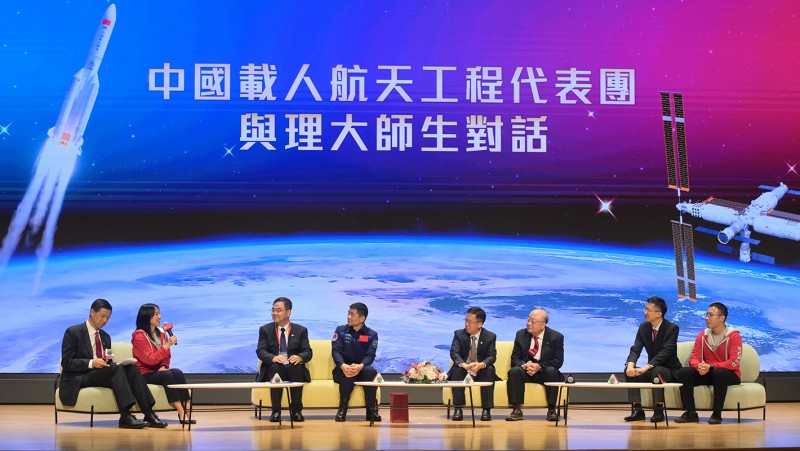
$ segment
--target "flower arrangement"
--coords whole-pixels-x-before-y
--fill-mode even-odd
[[[447,380],[447,373],[443,371],[438,367],[429,361],[422,361],[422,362],[412,364],[410,369],[403,374],[403,378],[406,383],[422,383],[427,384],[432,383],[443,382]]]

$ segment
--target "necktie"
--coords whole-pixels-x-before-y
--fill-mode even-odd
[[[538,336],[534,336],[534,347],[529,352],[533,361],[537,361],[536,356],[539,350],[539,347]]]
[[[472,335],[471,340],[471,345],[470,352],[468,356],[467,363],[472,363],[476,361],[477,359],[477,337]]]
[[[657,336],[658,331],[655,329],[652,330],[652,335],[653,343],[655,343]]]
[[[279,346],[280,346],[279,350],[280,354],[284,355],[287,354],[287,343],[285,333],[285,328],[281,328],[280,341]]]
[[[94,338],[95,340],[95,353],[97,358],[103,359],[103,348],[99,335],[99,331],[96,331]]]

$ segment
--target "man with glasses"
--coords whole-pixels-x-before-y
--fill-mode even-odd
[[[672,373],[681,368],[681,364],[677,356],[677,341],[679,333],[679,327],[663,317],[668,312],[666,302],[660,297],[654,296],[647,299],[644,311],[644,322],[640,324],[632,347],[628,356],[625,371],[626,382],[653,382],[655,378],[667,382],[672,382]],[[645,414],[641,404],[641,395],[639,389],[629,389],[628,394],[632,407],[631,414],[623,419],[627,421],[645,421]],[[664,395],[663,390],[656,390],[652,392],[655,405],[654,413],[650,421],[655,423],[664,421]],[[641,367],[635,367],[643,348],[647,351],[647,364]]]
[[[519,330],[516,335],[511,356],[511,368],[508,374],[507,389],[509,402],[512,406],[512,412],[506,417],[506,421],[518,421],[524,419],[521,407],[523,403],[526,383],[562,382],[562,375],[560,370],[564,360],[564,338],[562,334],[546,326],[549,320],[547,312],[541,309],[536,309],[530,312],[526,324],[526,328]],[[557,387],[545,387],[548,407],[547,416],[547,421],[557,421],[559,417],[556,409]]]
[[[307,328],[289,321],[292,310],[292,301],[285,297],[279,297],[273,303],[271,313],[273,321],[260,327],[258,346],[256,352],[262,363],[256,381],[261,382],[270,381],[277,373],[284,382],[311,382],[310,374],[305,365],[312,357],[312,350],[309,343]],[[303,387],[291,388],[291,399],[290,414],[294,422],[300,422],[305,421],[302,413],[302,395]],[[280,422],[281,416],[282,389],[271,389],[272,414],[269,422]]]
[[[676,375],[677,380],[683,384],[680,389],[681,399],[685,412],[674,421],[678,423],[700,422],[695,408],[694,387],[700,385],[714,385],[712,413],[708,421],[709,424],[720,424],[722,420],[721,414],[727,393],[728,386],[741,384],[740,362],[742,354],[742,340],[739,332],[733,328],[725,325],[728,313],[727,307],[723,303],[715,302],[709,306],[705,317],[707,328],[698,334],[689,362],[690,366],[679,370]]]
[[[448,381],[460,381],[466,378],[468,374],[476,381],[492,382],[492,385],[481,387],[482,414],[481,421],[491,421],[491,410],[494,406],[494,381],[499,379],[496,375],[494,364],[496,360],[496,335],[483,327],[486,317],[485,311],[478,307],[470,307],[467,311],[464,329],[454,330],[454,337],[451,345],[450,354],[453,364],[448,373]],[[452,388],[455,409],[452,417],[452,421],[463,421],[462,409],[465,404],[465,388]]]

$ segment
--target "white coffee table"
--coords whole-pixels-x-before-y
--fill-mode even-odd
[[[303,386],[303,382],[282,382],[278,383],[262,382],[237,382],[233,383],[208,383],[186,384],[176,384],[168,385],[169,388],[180,389],[189,389],[189,398],[190,404],[187,412],[185,411],[183,420],[188,420],[189,426],[189,430],[191,430],[192,411],[194,410],[194,404],[192,400],[194,390],[221,389],[253,389],[257,388],[278,389],[285,389],[288,403],[291,407],[291,395],[289,389]],[[249,406],[247,409],[237,408],[217,409],[212,410],[235,410],[237,411],[250,410]],[[293,428],[293,417],[289,414],[291,427]],[[185,427],[184,423],[181,427]],[[279,422],[279,425],[283,423]]]
[[[606,382],[576,382],[572,383],[560,382],[545,382],[544,385],[554,387],[558,387],[558,395],[557,399],[561,400],[561,394],[563,389],[565,392],[563,404],[564,410],[564,425],[566,426],[567,422],[569,403],[569,389],[591,389],[595,390],[600,389],[654,389],[677,388],[682,386],[682,383],[671,383],[655,384],[644,382],[623,382],[615,384],[611,384]],[[666,405],[664,407],[664,414],[666,426],[669,427]],[[554,425],[557,427],[559,421],[557,420]],[[654,423],[656,430],[659,423]],[[561,405],[557,406],[560,412]]]
[[[419,383],[408,383],[397,381],[391,382],[355,382],[355,385],[375,387],[400,388],[407,389],[432,389],[455,388],[461,388],[468,389],[469,393],[470,407],[472,415],[472,424],[474,428],[476,424],[475,419],[475,413],[472,389],[474,387],[483,387],[492,385],[492,382],[473,382],[468,384],[463,382],[444,382],[427,384]],[[369,426],[373,425],[372,419]],[[449,404],[448,406],[448,418],[449,416]]]

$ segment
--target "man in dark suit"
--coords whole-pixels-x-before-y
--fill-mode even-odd
[[[525,329],[519,330],[516,334],[511,357],[511,368],[508,374],[507,389],[509,402],[512,406],[512,412],[506,417],[506,421],[518,421],[524,419],[521,407],[523,403],[526,383],[561,382],[562,378],[560,370],[564,360],[564,338],[562,334],[546,326],[549,321],[548,313],[541,309],[535,309],[529,313]],[[547,421],[557,421],[559,417],[555,409],[557,394],[557,387],[545,387],[548,407],[547,416]]]
[[[453,364],[448,373],[448,380],[455,381],[462,381],[469,373],[475,381],[492,382],[491,386],[481,387],[482,410],[481,421],[491,421],[491,410],[494,406],[494,381],[499,379],[496,375],[494,364],[496,360],[496,335],[483,327],[486,317],[485,311],[478,307],[470,307],[467,312],[465,320],[465,329],[454,330],[454,337],[451,345],[450,354]],[[452,388],[455,409],[452,417],[452,421],[463,421],[463,416],[462,408],[465,404],[465,388]]]
[[[90,311],[89,318],[86,322],[69,327],[65,332],[62,342],[62,351],[61,364],[63,369],[59,379],[59,396],[62,404],[73,407],[77,402],[80,389],[84,387],[106,387],[112,389],[120,413],[119,428],[139,429],[147,426],[161,428],[168,426],[152,410],[155,401],[137,365],[119,365],[112,363],[105,350],[111,349],[111,337],[101,328],[108,324],[113,309],[109,302],[103,299],[98,299],[93,302]],[[130,408],[137,403],[144,414],[144,421],[140,421],[130,413]]]
[[[654,378],[660,378],[665,382],[671,382],[673,372],[681,368],[681,364],[677,356],[677,341],[679,333],[679,326],[663,318],[667,311],[667,304],[661,297],[653,296],[648,299],[644,311],[645,322],[641,323],[638,329],[634,343],[630,350],[625,369],[625,376],[626,382],[653,382]],[[641,404],[641,395],[639,389],[629,389],[629,399],[632,404],[632,414],[624,418],[625,421],[640,421],[645,420],[645,414]],[[651,422],[664,422],[664,395],[663,390],[653,390],[653,395],[655,407]],[[642,367],[635,367],[643,347],[647,351],[648,363]]]
[[[273,321],[260,327],[258,346],[256,352],[262,363],[256,381],[261,382],[270,381],[276,373],[280,376],[281,380],[291,382],[311,382],[310,374],[305,365],[312,357],[312,350],[309,343],[307,328],[289,321],[292,310],[292,301],[285,297],[279,297],[273,303],[271,314]],[[302,412],[302,393],[303,387],[291,388],[291,398],[290,414],[295,422],[305,421]],[[279,422],[281,414],[282,389],[271,389],[272,411],[270,422]]]

